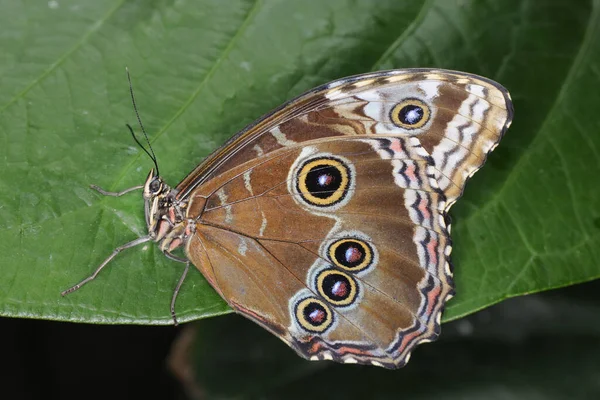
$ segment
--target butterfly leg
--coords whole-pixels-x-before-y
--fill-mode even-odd
[[[176,256],[168,252],[163,253],[170,259],[178,262],[185,263],[184,271],[181,276],[179,280],[173,293],[170,308],[171,313],[175,326],[179,325],[178,324],[175,311],[175,305],[176,299],[180,290],[189,270],[190,261],[184,258]]]
[[[121,191],[119,192],[113,192],[107,191],[103,189],[96,185],[91,184],[89,187],[106,196],[119,197],[123,195],[136,190],[143,189],[144,186],[142,185],[135,186]]]
[[[105,259],[97,268],[94,273],[72,287],[60,293],[62,297],[77,290],[87,283],[95,279],[102,269],[119,253],[124,250],[152,240],[149,236],[145,236],[136,239],[130,242],[118,247],[112,252],[110,256]]]

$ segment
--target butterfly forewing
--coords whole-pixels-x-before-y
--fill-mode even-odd
[[[459,197],[469,176],[482,166],[488,153],[495,147],[512,120],[512,105],[508,92],[500,85],[483,77],[454,71],[419,69],[387,71],[357,76],[335,81],[309,91],[262,118],[238,134],[202,164],[178,186],[179,196],[185,197],[199,185],[235,166],[285,147],[290,147],[321,138],[346,135],[376,135],[415,136],[432,157],[437,168],[436,175],[441,188],[446,194],[449,206]],[[412,124],[404,124],[399,118],[412,116],[419,105],[424,112],[423,118]]]

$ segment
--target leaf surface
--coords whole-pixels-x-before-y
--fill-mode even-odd
[[[104,323],[170,324],[169,301],[183,267],[165,258],[151,243],[120,254],[93,283],[62,299],[59,293],[91,273],[114,248],[146,233],[141,195],[132,194],[119,198],[102,197],[88,189],[90,182],[115,191],[142,183],[152,163],[132,142],[123,124],[135,122],[125,76],[125,65],[131,70],[141,115],[159,160],[163,177],[173,186],[207,155],[245,125],[295,95],[333,79],[374,70],[413,67],[435,67],[462,70],[490,77],[508,88],[515,102],[515,123],[482,170],[467,185],[465,195],[452,209],[455,271],[458,295],[448,305],[445,319],[458,318],[509,297],[595,279],[600,275],[600,118],[600,68],[599,1],[581,1],[576,8],[565,2],[527,1],[327,1],[142,1],[102,0],[87,2],[61,0],[56,2],[2,2],[0,8],[0,157],[3,166],[0,181],[0,315]],[[231,311],[198,273],[192,270],[178,299],[177,310],[181,322]]]

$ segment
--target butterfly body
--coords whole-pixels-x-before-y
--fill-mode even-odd
[[[172,190],[153,170],[143,186],[149,235],[169,257],[179,247],[233,309],[277,335],[303,357],[396,368],[404,365],[417,343],[435,340],[440,333],[440,318],[446,301],[454,294],[450,260],[451,244],[446,213],[461,194],[467,179],[481,167],[512,121],[512,105],[507,91],[495,82],[473,75],[447,70],[389,70],[338,80],[308,92],[288,102],[240,132],[207,159]]]

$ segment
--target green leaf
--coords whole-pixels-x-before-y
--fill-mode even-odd
[[[515,123],[486,165],[467,186],[465,195],[453,209],[454,259],[458,296],[448,304],[446,319],[457,318],[509,297],[594,279],[600,275],[600,154],[600,89],[599,1],[579,1],[576,7],[565,2],[529,1],[341,1],[144,1],[104,0],[89,2],[63,0],[47,2],[0,3],[0,151],[3,166],[0,181],[0,315],[89,322],[169,324],[169,300],[183,267],[165,258],[152,243],[120,254],[94,281],[63,299],[59,293],[90,274],[114,248],[146,233],[141,197],[133,194],[119,198],[102,197],[88,189],[91,182],[113,191],[141,184],[152,164],[132,142],[123,124],[135,122],[125,75],[125,65],[131,70],[140,110],[166,180],[174,186],[206,156],[238,130],[267,111],[309,88],[336,78],[374,70],[405,67],[436,67],[463,70],[496,79],[511,91],[515,104]],[[196,270],[191,272],[177,301],[178,319],[185,321],[230,311]]]

